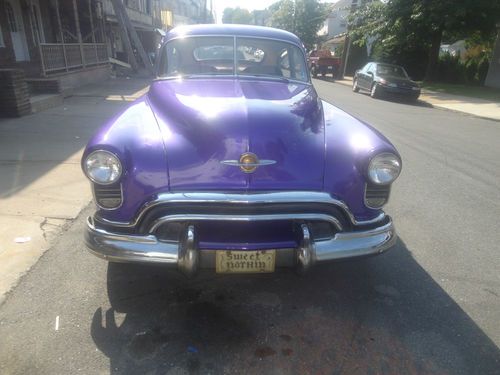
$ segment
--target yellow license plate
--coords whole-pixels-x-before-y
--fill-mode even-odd
[[[270,273],[274,272],[275,266],[275,260],[276,250],[244,251],[232,251],[216,250],[216,273]]]

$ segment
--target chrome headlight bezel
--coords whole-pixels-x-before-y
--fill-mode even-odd
[[[86,176],[94,183],[100,185],[111,185],[117,182],[121,178],[123,170],[121,162],[117,155],[109,151],[105,150],[96,150],[89,154],[85,159],[83,165]],[[101,179],[97,178],[96,174],[92,172],[92,168],[95,164],[99,162],[98,157],[100,157],[100,162],[104,165],[103,161],[106,160],[108,164],[107,166],[113,169],[110,173],[110,177],[107,179]],[[94,163],[91,162],[94,160]]]
[[[368,165],[367,172],[367,176],[369,181],[374,184],[379,185],[389,185],[393,183],[399,176],[401,172],[402,167],[402,163],[400,158],[395,154],[388,152],[384,152],[376,155],[372,157]]]

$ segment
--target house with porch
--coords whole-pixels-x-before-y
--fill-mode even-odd
[[[55,77],[62,74],[73,77],[65,79],[69,83],[84,79],[102,79],[102,75],[107,74],[109,69],[108,51],[105,39],[104,19],[102,15],[102,2],[93,0],[0,0],[0,20],[2,44],[0,46],[0,67],[5,68],[14,68],[22,70],[28,79]]]
[[[29,112],[29,96],[38,93],[56,93],[67,96],[77,86],[107,79],[110,75],[110,57],[128,63],[132,52],[127,53],[126,43],[127,33],[123,28],[123,20],[116,15],[112,0],[0,0],[0,113],[10,109],[13,102],[17,102],[16,108],[25,108],[20,115]],[[207,0],[117,0],[122,3],[132,26],[146,53],[151,56],[155,53],[159,40],[159,35],[154,31],[158,28],[165,29],[185,23],[196,23],[212,18],[207,16]],[[17,95],[21,95],[16,99],[11,99]]]
[[[126,62],[128,58],[124,52],[119,30],[119,22],[115,14],[111,0],[0,0],[0,81],[0,99],[12,98],[12,90],[23,93],[22,102],[27,101],[24,96],[35,93],[59,93],[64,95],[70,93],[72,89],[80,85],[104,80],[110,77],[110,68],[109,57],[114,57]],[[156,48],[155,27],[162,27],[160,5],[160,0],[122,0],[129,18],[146,51],[152,53]],[[0,105],[0,113],[5,105]],[[14,72],[10,78],[9,71]]]

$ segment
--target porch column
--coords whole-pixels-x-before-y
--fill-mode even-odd
[[[82,65],[85,69],[86,63],[85,65],[85,61],[82,37],[80,27],[80,22],[78,13],[77,0],[73,0],[72,2],[74,13],[76,32],[77,37],[80,48],[81,57],[82,63]]]
[[[99,62],[99,58],[98,55],[96,42],[95,35],[94,24],[93,20],[93,16],[92,11],[93,13],[92,4],[92,0],[88,0],[88,4],[89,14],[91,29],[92,41],[94,45],[94,50],[96,59],[96,63]]]
[[[38,23],[38,19],[35,14],[33,3],[33,0],[29,0],[28,2],[30,22],[32,27],[32,34],[36,39],[36,43],[38,47],[38,52],[39,54],[41,67],[43,76],[46,76],[46,69],[42,45],[41,47],[41,42],[39,32],[40,32],[39,28],[44,27]],[[35,25],[35,27],[32,26]]]
[[[58,0],[54,0],[55,7],[58,26],[59,31],[61,40],[61,44],[63,52],[64,59],[65,65],[65,70],[68,71],[68,64],[65,44],[64,37],[60,15],[59,6],[59,2]]]

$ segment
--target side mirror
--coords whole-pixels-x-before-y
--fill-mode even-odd
[[[372,72],[367,72],[367,74],[373,77],[374,75],[374,73]]]

